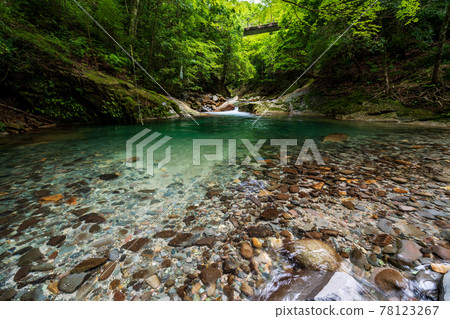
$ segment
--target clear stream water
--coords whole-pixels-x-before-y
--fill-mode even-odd
[[[335,133],[342,133],[349,136],[349,143],[340,147],[344,153],[347,148],[352,148],[355,154],[363,154],[375,150],[382,151],[385,145],[412,144],[429,144],[438,141],[443,145],[449,136],[449,130],[387,123],[350,122],[295,116],[269,116],[260,118],[241,112],[228,112],[218,115],[196,118],[197,124],[189,118],[156,120],[140,125],[122,125],[82,126],[44,130],[18,135],[0,136],[0,194],[7,197],[0,201],[0,215],[15,210],[29,217],[31,212],[26,207],[36,208],[37,199],[32,195],[35,190],[47,189],[53,194],[62,193],[69,197],[67,185],[88,179],[91,190],[88,197],[84,198],[82,194],[77,192],[78,206],[89,206],[95,211],[105,214],[114,226],[108,233],[116,232],[115,226],[148,224],[147,218],[173,204],[176,213],[183,210],[189,203],[201,201],[206,185],[222,185],[239,178],[239,173],[250,168],[237,166],[230,169],[219,162],[207,161],[202,156],[201,165],[193,165],[193,139],[223,139],[224,155],[228,154],[229,139],[236,140],[238,164],[250,153],[241,141],[246,138],[254,145],[260,139],[267,140],[260,153],[262,160],[267,152],[277,150],[269,144],[269,139],[297,139],[300,147],[305,139],[313,139],[321,151],[326,151],[326,145],[322,141],[323,137]],[[171,146],[171,161],[160,170],[155,167],[155,175],[151,176],[125,165],[126,153],[126,141],[146,128],[172,138],[169,142],[155,152],[156,164],[165,157],[165,146]],[[38,246],[44,244],[49,239],[39,236],[44,232],[56,234],[67,231],[67,226],[61,225],[65,214],[73,208],[62,205],[56,209],[60,215],[48,218],[32,231],[27,231],[21,238],[11,241],[5,237],[0,239],[1,247],[0,254],[14,251],[16,243],[21,241],[27,245]],[[127,191],[135,189],[162,191],[156,203],[149,206],[134,195],[126,195]],[[56,261],[63,264],[79,255],[86,256],[88,249],[64,245]],[[10,271],[15,264],[5,260],[0,273],[0,281],[13,283]],[[109,182],[98,181],[98,175],[116,173],[122,178]],[[201,147],[202,155],[216,152],[213,146]],[[205,186],[200,189],[198,185],[189,188],[199,178]],[[299,148],[292,147],[290,155],[297,156]],[[257,167],[257,163],[253,158],[250,167]],[[184,185],[181,191],[177,185]],[[14,215],[19,223],[21,218]],[[189,196],[184,198],[186,191]]]

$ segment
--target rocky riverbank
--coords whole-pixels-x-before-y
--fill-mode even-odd
[[[329,135],[319,146],[326,165],[311,163],[296,165],[291,157],[286,167],[279,164],[278,149],[264,148],[260,162],[242,166],[217,165],[211,173],[197,181],[194,177],[186,181],[168,174],[168,187],[148,188],[148,177],[137,171],[123,166],[124,161],[107,161],[93,167],[92,160],[99,156],[86,154],[77,160],[66,158],[36,160],[30,170],[20,165],[7,171],[14,180],[3,177],[0,189],[0,201],[3,207],[0,217],[1,300],[299,300],[429,300],[448,299],[448,276],[450,253],[449,235],[450,191],[448,133],[435,133],[431,142],[429,135],[404,136],[396,140],[370,137],[354,139],[342,134]],[[77,174],[68,178],[71,168],[76,167]],[[54,170],[55,161],[66,164]],[[28,180],[40,181],[38,185],[28,184]]]

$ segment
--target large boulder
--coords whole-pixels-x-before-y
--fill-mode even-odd
[[[337,252],[328,244],[322,241],[314,239],[300,239],[302,240],[290,241],[286,241],[284,244],[284,248],[290,257],[299,267],[314,270],[336,271],[339,267],[341,260],[341,258]]]

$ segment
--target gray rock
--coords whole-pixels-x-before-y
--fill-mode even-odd
[[[412,241],[406,240],[402,240],[401,242],[401,246],[398,251],[397,254],[398,259],[407,263],[410,263],[414,261],[423,256],[419,249],[421,248],[419,245]]]
[[[22,267],[30,264],[35,261],[45,256],[40,252],[39,248],[33,248],[30,250],[21,257],[18,262],[18,266]]]
[[[385,233],[390,234],[390,233],[392,229],[392,222],[386,219],[380,219],[377,224],[377,226],[381,231]]]
[[[441,289],[440,299],[438,300],[445,301],[450,301],[450,272],[447,272],[443,277],[443,279],[441,283]]]
[[[418,290],[424,295],[428,297],[433,299],[437,299],[438,287],[443,275],[439,273],[429,270],[422,270],[417,273],[416,278],[416,282],[415,284]]]
[[[50,271],[56,268],[55,267],[55,266],[49,263],[45,263],[43,264],[42,264],[34,266],[31,267],[31,271],[33,272]]]
[[[120,255],[119,251],[116,249],[112,250],[109,254],[109,260],[111,261],[115,261],[119,259]]]
[[[325,286],[320,291],[314,298],[314,300],[319,301],[353,301],[364,300],[361,296],[362,287],[359,284],[354,278],[347,274],[342,272],[336,272]]]
[[[87,276],[83,273],[78,273],[80,274],[70,274],[66,276],[61,279],[58,285],[58,287],[60,291],[68,293],[72,293],[76,290],[82,285],[85,280]]]
[[[36,288],[36,289],[31,290],[24,293],[20,298],[21,301],[40,301],[44,299],[45,297],[42,292],[40,288]]]

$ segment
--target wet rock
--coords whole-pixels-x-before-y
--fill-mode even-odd
[[[108,257],[110,261],[115,261],[119,259],[120,255],[119,251],[116,249],[115,249],[110,252]]]
[[[160,232],[159,232],[154,235],[153,237],[156,238],[163,238],[165,239],[174,237],[177,233],[175,231],[171,230],[165,230]]]
[[[97,232],[101,231],[101,227],[97,224],[92,225],[89,229],[89,233],[99,233]]]
[[[104,174],[97,176],[101,179],[105,181],[107,181],[115,179],[119,177],[120,176],[116,173],[107,173],[109,174]]]
[[[450,301],[450,272],[447,272],[443,277],[440,287],[441,287],[440,292],[441,290],[440,299],[442,301]]]
[[[15,289],[11,288],[5,290],[1,292],[0,293],[0,301],[8,301],[12,299],[16,296],[17,292]]]
[[[87,213],[90,209],[90,207],[86,207],[86,208],[77,209],[70,212],[73,214],[77,216],[78,217],[79,217]]]
[[[381,289],[386,292],[394,290],[399,290],[407,288],[407,284],[405,279],[400,272],[394,269],[388,268],[383,269],[376,274],[374,280],[375,284]]]
[[[244,242],[241,246],[240,252],[242,256],[246,259],[251,259],[253,257],[254,253],[252,246],[248,243],[246,242]]]
[[[136,252],[138,251],[151,241],[147,238],[139,238],[130,241],[122,246],[122,249],[126,249],[135,252]]]
[[[31,270],[31,265],[28,265],[21,267],[17,272],[14,277],[14,281],[17,282],[24,278],[28,275]]]
[[[35,217],[28,219],[23,222],[22,223],[18,228],[17,231],[20,232],[25,230],[30,227],[33,227],[38,224],[41,220],[42,219],[34,218]]]
[[[47,245],[53,246],[57,246],[61,244],[65,241],[66,237],[65,235],[60,235],[62,236],[55,236],[51,238],[50,239],[47,243]]]
[[[115,301],[124,301],[126,300],[126,296],[122,292],[118,291],[114,294],[113,299]]]
[[[338,269],[341,258],[337,252],[329,245],[321,240],[311,239],[302,239],[295,241],[285,243],[284,248],[289,254],[296,264],[307,269],[314,270],[320,270],[335,271]]]
[[[340,143],[347,140],[348,138],[348,136],[344,134],[340,133],[335,133],[324,137],[323,140],[323,142],[335,142]]]
[[[113,261],[111,261],[105,265],[104,269],[102,269],[101,273],[98,280],[101,281],[107,280],[111,275],[115,269],[117,264],[117,262]]]
[[[64,277],[59,281],[58,288],[61,291],[67,293],[72,293],[78,289],[83,283],[87,278],[87,275],[82,273],[77,273],[79,274],[70,274]]]
[[[92,258],[85,260],[80,263],[74,267],[71,271],[72,274],[75,274],[88,271],[99,266],[103,265],[107,260],[107,258]]]
[[[249,226],[246,231],[248,236],[251,238],[252,237],[260,238],[264,238],[268,237],[272,235],[272,230],[269,228],[265,226]]]
[[[361,294],[362,288],[355,279],[351,276],[345,273],[341,272],[337,272],[333,274],[333,275],[323,288],[314,296],[314,300],[319,301],[353,301],[362,300]]]
[[[93,247],[98,249],[99,248],[112,245],[115,241],[114,238],[110,237],[105,237],[103,238],[102,238],[93,242],[91,245]]]
[[[214,267],[206,267],[201,271],[200,276],[201,281],[207,286],[208,286],[213,283],[214,283],[221,277],[221,273],[220,270]]]
[[[258,248],[256,249],[262,248],[263,245],[261,241],[257,238],[253,237],[252,239],[252,243],[253,247]]]
[[[397,258],[402,261],[409,263],[413,262],[424,255],[420,252],[420,246],[414,242],[406,240],[402,240],[401,245],[397,253]]]
[[[241,292],[248,297],[252,297],[254,294],[254,289],[247,284],[249,283],[243,282],[240,288]]]
[[[212,236],[209,237],[204,237],[198,240],[195,244],[195,245],[200,246],[206,246],[213,249],[216,238]]]
[[[417,273],[416,278],[416,286],[420,293],[431,299],[436,300],[438,299],[438,287],[440,282],[442,278],[442,274],[437,273],[429,270],[422,270]]]
[[[437,245],[435,245],[431,247],[431,249],[432,253],[438,256],[442,259],[446,260],[450,260],[450,249],[448,249],[444,247]]]
[[[404,184],[408,182],[408,180],[404,178],[396,177],[392,177],[391,180],[397,183]]]
[[[43,197],[38,200],[40,204],[43,204],[56,203],[64,198],[62,194],[55,194],[57,195],[52,195],[44,197]]]
[[[146,281],[148,285],[154,289],[158,288],[160,285],[161,284],[159,279],[157,275],[152,275],[154,276],[149,277]]]
[[[377,223],[377,227],[383,232],[389,234],[390,234],[393,225],[392,222],[386,219],[380,219]]]
[[[269,209],[265,209],[260,215],[260,219],[265,220],[273,220],[277,218],[278,218],[281,213],[281,211],[280,211],[275,208],[267,208]]]
[[[84,215],[83,215],[78,219],[80,222],[83,221],[86,223],[102,223],[106,221],[103,217],[97,214],[93,213],[89,213]]]
[[[431,269],[435,272],[443,274],[445,274],[450,271],[450,265],[446,264],[442,264],[432,263],[431,265]]]
[[[223,270],[225,274],[230,274],[237,275],[238,273],[237,268],[238,270],[238,266],[233,260],[229,259],[226,259],[223,264]]]
[[[35,261],[40,259],[44,257],[44,255],[40,252],[39,248],[33,248],[30,250],[21,257],[18,262],[18,266],[22,267],[30,264]]]
[[[35,288],[35,289],[25,292],[20,298],[21,301],[39,301],[44,299],[44,297],[40,288]]]
[[[187,245],[189,241],[193,238],[193,235],[190,233],[179,233],[170,241],[169,241],[168,245],[171,246],[179,247]]]
[[[387,245],[391,244],[392,240],[393,239],[391,235],[385,234],[378,234],[378,235],[372,238],[371,241],[373,243],[378,246],[383,247],[387,246]]]
[[[343,200],[342,205],[345,207],[351,210],[354,210],[355,208],[355,206],[353,202],[349,201],[344,201]]]
[[[355,265],[363,269],[367,261],[366,255],[357,248],[355,248],[351,251],[350,256],[350,261]]]
[[[31,266],[31,272],[41,272],[50,271],[55,269],[55,266],[49,263],[45,263],[34,266]]]

